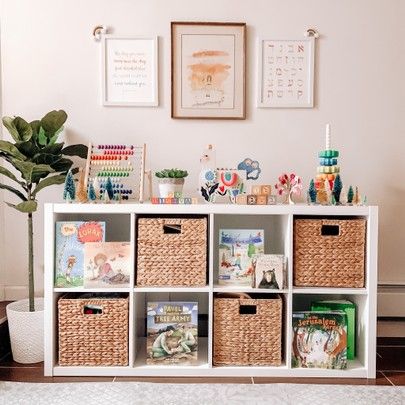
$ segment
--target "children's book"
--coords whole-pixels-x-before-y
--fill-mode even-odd
[[[218,281],[220,285],[251,286],[254,278],[254,266],[255,256],[264,253],[264,229],[220,229],[219,234],[219,274]]]
[[[354,360],[356,353],[356,306],[353,302],[346,300],[322,300],[318,301],[311,302],[311,311],[331,311],[337,310],[345,312],[347,317],[347,358],[350,360]]]
[[[84,284],[85,288],[105,288],[126,287],[130,287],[130,274],[133,269],[131,269],[131,247],[130,242],[94,242],[85,244],[85,263]]]
[[[347,322],[345,312],[341,311],[319,312],[309,311],[307,312],[294,312],[292,322],[293,331],[292,348],[292,367],[314,368],[343,369],[347,368]]]
[[[196,365],[198,356],[198,302],[147,302],[147,364],[158,365]]]
[[[68,287],[78,287],[83,286],[84,266],[84,247],[86,242],[99,242],[104,241],[105,235],[105,222],[63,221],[61,222],[56,222],[55,243],[55,287],[67,288]]]
[[[254,268],[255,266],[255,276],[252,285],[254,287],[262,289],[284,289],[285,269],[285,259],[284,255],[268,254],[263,254],[255,256]]]

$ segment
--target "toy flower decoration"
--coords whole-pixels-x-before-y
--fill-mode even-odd
[[[283,173],[278,178],[279,182],[274,186],[277,191],[278,195],[288,195],[288,200],[290,203],[294,203],[292,200],[292,195],[300,195],[302,188],[302,182],[301,178],[294,173],[289,174]]]

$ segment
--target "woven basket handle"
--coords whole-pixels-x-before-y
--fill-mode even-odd
[[[102,305],[98,304],[83,304],[82,307],[82,314],[86,316],[102,316],[104,313],[104,309]]]
[[[235,292],[236,293],[230,292],[226,292],[228,293],[218,293],[217,296],[223,298],[237,298],[241,300],[247,299],[251,299],[251,297],[246,293],[242,293],[244,292],[239,293]]]
[[[341,228],[339,224],[336,224],[332,222],[328,221],[329,222],[322,222],[320,229],[321,236],[328,237],[335,237],[340,236],[340,234]]]

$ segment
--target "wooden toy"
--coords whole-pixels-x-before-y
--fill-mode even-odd
[[[251,194],[257,195],[261,194],[261,186],[259,185],[252,185],[251,188]]]
[[[257,195],[256,204],[259,205],[267,205],[267,195],[260,194],[262,195]]]
[[[258,179],[261,172],[260,166],[259,162],[250,158],[245,158],[243,161],[238,164],[237,169],[241,170],[246,172],[246,180],[256,180]],[[253,193],[251,194],[255,194],[257,193]]]
[[[257,203],[257,196],[255,195],[247,195],[247,205],[256,205]]]
[[[261,185],[261,190],[260,194],[265,195],[271,195],[271,185]]]
[[[83,168],[79,168],[79,179],[77,191],[76,196],[77,201],[81,203],[85,203],[88,201],[87,192],[85,185],[85,174]]]
[[[138,200],[140,203],[144,201],[145,166],[146,148],[145,144],[138,146],[134,145],[112,144],[102,144],[94,145],[89,143],[88,154],[86,165],[84,185],[86,190],[91,181],[95,189],[96,195],[99,194],[99,198],[104,200],[103,195],[105,192],[108,178],[110,178],[112,188],[115,196],[120,200]]]
[[[167,197],[169,198],[152,197],[151,199],[151,203],[154,204],[177,204],[181,205],[198,204],[198,199],[194,197],[192,198],[188,197],[184,198],[174,198]]]
[[[267,196],[267,204],[269,205],[273,205],[277,204],[277,201],[276,196],[272,195],[268,195],[270,196]]]
[[[241,194],[236,197],[236,204],[243,205],[247,205],[247,195],[245,194]]]
[[[300,195],[302,188],[302,183],[301,178],[294,173],[289,174],[283,173],[278,178],[279,182],[275,186],[276,190],[278,191],[278,195],[283,196],[281,195],[286,195],[285,203],[295,204],[292,197],[295,195]]]

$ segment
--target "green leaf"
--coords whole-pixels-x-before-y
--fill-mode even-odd
[[[56,185],[63,184],[65,181],[66,176],[64,175],[56,175],[47,178],[39,182],[32,194],[34,198],[40,190],[41,191],[44,188],[52,185]]]
[[[81,158],[86,159],[88,154],[88,147],[82,144],[78,144],[74,145],[70,145],[62,149],[61,153],[64,155],[71,156],[77,156]]]
[[[16,146],[14,146],[11,142],[0,140],[0,152],[3,152],[4,154],[16,159],[21,160],[26,160],[26,156],[25,156],[18,150]]]
[[[38,141],[39,145],[43,146],[47,145],[48,139],[46,135],[45,130],[41,127],[39,128],[38,137]]]
[[[30,124],[20,117],[16,117],[13,122],[14,125],[18,132],[19,136],[19,141],[23,141],[24,142],[30,140],[33,132],[31,127]]]
[[[33,139],[28,140],[30,141],[22,142],[17,142],[15,145],[18,150],[27,157],[31,158],[36,154],[40,152],[40,150],[36,144],[33,140]]]
[[[48,138],[52,138],[55,134],[63,125],[67,119],[67,115],[65,111],[61,110],[54,110],[47,113],[41,120],[41,126],[44,130]]]
[[[47,153],[56,155],[61,154],[62,149],[63,149],[64,144],[63,142],[61,143],[55,143],[51,145],[48,145],[41,149],[41,153]]]
[[[16,205],[9,203],[5,203],[9,206],[21,212],[26,213],[31,213],[36,211],[37,209],[37,202],[33,200],[29,200],[18,204]]]
[[[8,117],[6,116],[2,118],[3,125],[5,126],[12,137],[15,141],[20,141],[20,139],[18,131],[14,124],[14,117]]]
[[[21,183],[13,173],[6,168],[0,166],[0,175],[3,175],[20,184],[21,186]]]
[[[62,159],[62,155],[56,155],[48,153],[37,153],[32,159],[33,162],[37,164],[45,164],[50,165],[54,164],[60,160]]]
[[[55,172],[66,172],[70,169],[73,164],[73,160],[72,162],[71,160],[66,158],[62,158],[57,162],[56,163],[51,165]]]
[[[27,199],[20,191],[16,189],[11,186],[4,184],[0,183],[0,189],[3,189],[7,190],[12,193],[19,197],[21,200],[26,201]]]
[[[32,183],[39,183],[40,179],[46,177],[51,173],[55,172],[55,171],[50,165],[42,164],[38,164],[37,166],[36,164],[32,172],[32,177],[31,179]]]
[[[40,178],[45,176],[50,173],[54,171],[51,166],[43,164],[36,164],[32,162],[19,161],[13,158],[12,162],[16,169],[20,171],[23,178],[28,182],[26,183],[31,183],[38,182]]]

